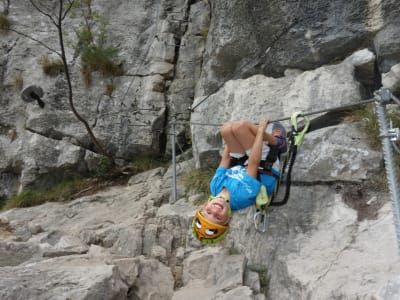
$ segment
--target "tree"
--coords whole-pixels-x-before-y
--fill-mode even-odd
[[[11,28],[9,29],[38,43],[52,52],[59,56],[63,64],[65,77],[67,82],[68,90],[68,97],[69,105],[74,115],[84,126],[93,143],[99,152],[106,157],[107,157],[112,167],[116,164],[113,157],[101,144],[95,136],[91,128],[85,118],[83,118],[75,108],[72,84],[71,79],[70,72],[66,57],[65,40],[63,31],[64,27],[64,22],[66,18],[77,5],[83,4],[90,5],[92,0],[57,0],[59,2],[47,1],[47,5],[42,1],[29,0],[33,7],[40,13],[48,18],[55,27],[57,31],[60,50],[58,51],[50,47],[41,41],[30,36],[20,31]]]

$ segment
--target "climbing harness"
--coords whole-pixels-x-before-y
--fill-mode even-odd
[[[295,112],[291,117],[291,130],[288,134],[287,142],[288,146],[288,152],[282,155],[283,159],[273,193],[270,196],[266,195],[265,187],[263,185],[256,199],[256,210],[253,219],[256,230],[260,232],[265,232],[266,228],[267,218],[266,214],[268,206],[281,206],[287,203],[290,194],[291,178],[291,174],[297,154],[297,149],[302,143],[306,134],[310,127],[310,122],[309,118],[300,112]],[[276,201],[276,197],[283,181],[285,181],[285,185],[286,187],[284,196],[281,201]],[[299,127],[299,119],[302,118],[303,125]]]

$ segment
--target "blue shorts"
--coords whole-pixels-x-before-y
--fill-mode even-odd
[[[277,178],[274,176],[266,174],[260,174],[260,180],[262,184],[263,185],[265,186],[267,190],[267,194],[270,195],[273,193],[277,182]]]

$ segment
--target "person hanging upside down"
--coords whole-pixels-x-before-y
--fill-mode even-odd
[[[232,212],[255,204],[257,195],[267,197],[266,195],[261,195],[260,191],[266,192],[261,188],[263,184],[266,188],[267,194],[272,194],[277,180],[275,175],[279,175],[279,159],[274,160],[268,167],[268,151],[275,151],[286,152],[285,130],[279,123],[275,123],[271,134],[265,131],[269,122],[267,118],[261,118],[258,125],[246,121],[230,122],[224,123],[220,130],[225,146],[219,167],[218,167],[210,184],[211,195],[207,203],[199,207],[196,212],[192,224],[192,229],[195,237],[204,243],[215,243],[223,239],[227,233]]]

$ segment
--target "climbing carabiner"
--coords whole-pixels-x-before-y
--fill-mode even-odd
[[[256,231],[264,233],[266,232],[266,222],[267,220],[266,213],[261,211],[262,210],[257,209],[257,210],[254,215],[254,223]],[[262,224],[262,228],[260,229],[258,225],[259,223]]]
[[[308,117],[304,115],[300,112],[295,112],[291,117],[292,129],[293,129],[292,133],[294,138],[294,143],[297,147],[298,146],[302,143],[305,136],[310,126],[310,121]],[[304,122],[304,126],[301,132],[298,131],[298,117],[302,117]]]

